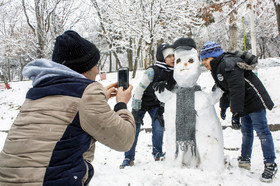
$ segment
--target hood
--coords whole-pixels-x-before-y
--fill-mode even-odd
[[[32,83],[33,87],[37,85],[41,82],[52,77],[60,76],[67,77],[78,78],[82,78],[86,79],[86,77],[81,74],[76,72],[69,68],[61,64],[45,59],[37,59],[27,64],[24,68],[22,74],[26,77],[32,80]]]

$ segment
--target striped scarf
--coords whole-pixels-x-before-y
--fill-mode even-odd
[[[174,69],[174,67],[168,65],[164,62],[156,61],[155,66],[157,66],[163,69],[168,72],[171,71],[175,70]]]

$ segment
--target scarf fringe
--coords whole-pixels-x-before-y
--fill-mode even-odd
[[[191,150],[192,156],[197,156],[196,142],[193,140],[189,141],[176,141],[176,144],[182,151],[187,152],[189,150]]]

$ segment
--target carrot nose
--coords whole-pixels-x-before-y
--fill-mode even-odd
[[[184,66],[187,66],[189,64],[185,63],[184,62]]]

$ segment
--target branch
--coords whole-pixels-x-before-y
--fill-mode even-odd
[[[27,22],[29,26],[32,30],[34,34],[35,36],[36,34],[35,28],[30,24],[29,18],[27,14],[25,3],[25,2],[26,1],[22,0],[22,3],[25,16],[27,20]]]
[[[119,18],[123,24],[127,26],[129,28],[130,28],[131,31],[137,34],[141,35],[142,33],[134,28],[132,26],[131,22],[128,22],[127,19],[122,18],[125,17],[127,18],[128,17],[125,13],[125,12],[120,11],[120,9],[113,7],[115,6],[110,6],[110,8],[112,8],[117,13],[120,15]]]
[[[56,1],[54,8],[49,12],[45,20],[45,24],[46,32],[48,32],[50,28],[50,18],[53,13],[57,7],[57,6],[60,2],[62,0],[57,0],[59,1]]]
[[[240,7],[243,3],[247,2],[247,0],[244,0],[244,1],[240,3],[231,10],[225,17],[217,22],[216,23],[216,24],[221,22],[227,18],[227,16],[228,16],[234,11]]]
[[[12,1],[10,0],[6,2],[3,1],[5,0],[2,0],[0,3],[0,7],[10,3]]]
[[[105,37],[108,39],[109,39],[107,36],[106,30],[104,25],[102,21],[102,16],[100,12],[100,9],[96,0],[92,0],[90,1],[94,4],[93,5],[97,11],[98,16],[100,21],[100,25]],[[106,40],[109,45],[111,43],[107,40]]]

